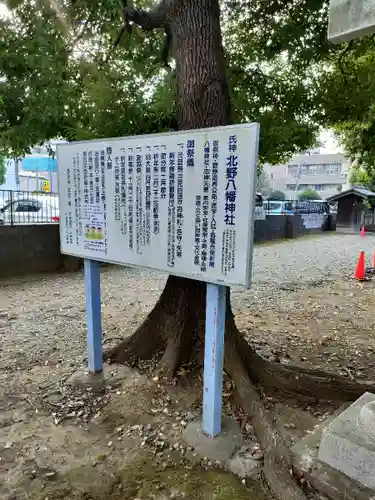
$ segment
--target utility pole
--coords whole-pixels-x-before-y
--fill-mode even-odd
[[[296,177],[296,182],[295,191],[294,196],[295,194],[295,200],[299,199],[298,198],[298,195],[297,195],[300,183],[300,178],[302,174],[302,168],[306,166],[306,163],[302,163],[304,164],[299,164]]]

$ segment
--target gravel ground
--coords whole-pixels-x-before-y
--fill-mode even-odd
[[[27,365],[64,362],[72,367],[82,363],[82,356],[85,346],[85,308],[82,273],[72,274],[35,276],[1,281],[0,309],[4,315],[0,320],[0,335],[2,355],[0,359],[0,373]],[[329,234],[321,236],[256,246],[254,251],[253,288],[247,291],[234,289],[232,294],[233,308],[239,314],[244,307],[247,311],[251,306],[272,308],[272,303],[290,302],[289,286],[295,284],[299,286],[338,275],[351,276],[361,248],[365,250],[369,265],[375,246],[375,237],[369,236],[362,240],[359,236]],[[101,283],[104,338],[108,343],[108,336],[117,339],[132,332],[151,309],[163,288],[166,279],[165,275],[142,269],[112,267],[103,269]],[[63,342],[65,350],[60,350]]]
[[[16,498],[10,493],[19,487],[21,492],[45,487],[44,482],[56,477],[56,470],[65,471],[87,466],[94,449],[97,456],[90,470],[93,478],[98,474],[97,464],[107,452],[109,444],[114,440],[112,427],[122,426],[125,417],[133,425],[147,413],[147,402],[143,401],[137,382],[132,389],[132,399],[123,391],[116,391],[104,402],[103,419],[93,427],[55,425],[53,408],[73,397],[65,391],[64,381],[85,362],[86,335],[83,273],[44,275],[1,280],[0,319],[0,498]],[[328,234],[320,236],[256,246],[254,253],[253,288],[247,291],[233,289],[232,300],[238,325],[255,347],[265,355],[280,361],[324,366],[350,377],[375,376],[375,365],[373,361],[375,323],[372,316],[375,281],[363,284],[350,279],[360,250],[365,249],[369,267],[375,247],[375,237],[367,236],[364,241],[358,236]],[[166,275],[141,269],[109,267],[102,269],[102,301],[104,344],[108,346],[132,332],[152,308],[164,286]],[[103,472],[110,470],[112,475],[128,460],[135,444],[121,442],[117,450],[111,449],[112,462],[103,464]],[[49,499],[82,498],[73,494],[68,487],[67,493],[48,495]],[[45,499],[47,494],[22,493],[17,498]],[[75,478],[79,491],[88,491],[88,486],[83,486],[81,474]],[[102,401],[92,401],[90,406],[101,407]],[[116,498],[104,493],[94,498]],[[302,436],[306,429],[303,425],[298,431]],[[278,414],[291,415],[283,409]],[[34,481],[43,476],[40,484]]]
[[[363,239],[358,235],[350,235],[327,233],[318,237],[313,236],[294,240],[287,240],[281,243],[276,242],[272,244],[256,246],[254,253],[253,280],[254,284],[261,282],[274,283],[284,283],[290,281],[298,282],[341,274],[347,272],[352,273],[360,251],[365,250],[368,261],[367,266],[372,265],[372,257],[375,250],[375,236],[370,235]]]

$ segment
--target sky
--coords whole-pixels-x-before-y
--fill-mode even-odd
[[[4,2],[0,2],[0,16],[6,16],[6,15],[8,12],[8,10]]]
[[[328,154],[329,153],[337,153],[342,152],[342,151],[339,144],[334,137],[333,132],[330,130],[326,130],[320,134],[320,140],[322,144],[322,147],[320,148],[320,152]]]

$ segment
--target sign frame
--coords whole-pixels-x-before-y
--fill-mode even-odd
[[[357,38],[375,33],[375,0],[330,0],[329,15],[328,38],[332,43],[337,44],[348,42]],[[355,12],[354,9],[360,9]]]
[[[198,134],[203,135],[210,132],[219,132],[222,130],[237,130],[246,128],[250,128],[254,129],[255,142],[253,152],[253,158],[248,158],[248,166],[254,165],[253,176],[251,180],[250,190],[249,211],[245,218],[250,222],[249,226],[246,253],[247,256],[245,276],[242,283],[229,279],[209,279],[203,276],[203,272],[190,273],[177,271],[173,267],[169,270],[157,268],[151,265],[131,263],[120,263],[117,261],[100,255],[96,256],[84,256],[78,252],[63,250],[63,230],[62,217],[60,221],[60,230],[61,252],[64,254],[86,259],[93,259],[99,262],[120,265],[133,268],[140,267],[158,272],[220,285],[244,287],[248,289],[251,285],[253,249],[255,199],[256,193],[256,176],[258,159],[259,141],[259,123],[251,123],[187,130],[170,132],[159,134],[150,134],[109,138],[78,141],[58,145],[56,154],[58,165],[63,154],[63,150],[73,145],[106,144],[113,142],[124,140],[151,139],[162,137],[185,135],[190,133],[195,136]],[[59,187],[63,173],[60,167],[58,171]],[[184,171],[187,167],[184,164]]]

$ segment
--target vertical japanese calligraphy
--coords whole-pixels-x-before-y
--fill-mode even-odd
[[[87,157],[87,161],[89,177],[89,202],[91,205],[94,204],[94,179],[93,162],[93,158],[92,151],[87,151],[89,152],[85,152]],[[78,156],[77,159],[78,161]]]
[[[187,142],[187,167],[194,167],[195,165],[195,140],[191,139],[190,138]]]
[[[120,159],[117,155],[114,159],[114,171],[115,189],[114,204],[115,220],[116,220],[120,221],[121,217],[121,210],[120,189]]]
[[[145,221],[145,244],[150,246],[151,238],[151,171],[152,157],[151,153],[152,149],[149,145],[146,149],[147,153],[145,159],[146,160],[145,165],[145,180],[146,190],[145,197],[145,208],[146,212]]]
[[[226,178],[225,203],[225,219],[224,221],[226,226],[232,226],[232,229],[228,227],[224,230],[222,238],[222,248],[221,271],[224,276],[227,276],[235,267],[236,241],[236,230],[233,228],[236,224],[236,214],[237,192],[236,181],[238,173],[239,161],[237,154],[237,135],[230,135],[228,142],[228,155],[226,159]]]
[[[176,244],[175,240],[176,220],[175,193],[175,176],[176,156],[175,152],[169,152],[169,192],[168,215],[168,225],[167,232],[168,230],[167,251],[167,263],[168,267],[175,267],[175,248]]]
[[[219,149],[219,143],[218,139],[213,141],[212,168],[211,197],[211,219],[210,224],[209,263],[209,267],[214,268],[216,260],[216,246],[217,240],[216,233],[217,225],[216,220],[218,208],[218,171]]]
[[[195,222],[194,245],[194,265],[199,266],[200,264],[200,252],[201,230],[201,205],[202,199],[199,194],[195,199]]]
[[[120,165],[120,202],[121,212],[120,216],[121,222],[121,230],[122,234],[126,235],[128,230],[127,205],[127,193],[126,158],[125,148],[121,148]]]
[[[133,251],[134,245],[134,228],[133,224],[134,220],[133,201],[134,194],[133,185],[134,156],[133,152],[133,148],[128,148],[127,166],[128,166],[127,172],[128,176],[128,181],[127,185],[128,189],[127,197],[128,203],[128,237],[129,235],[128,244],[129,251]]]
[[[101,149],[99,154],[100,160],[100,191],[101,207],[103,212],[104,228],[104,248],[103,250],[106,256],[107,255],[108,245],[108,235],[107,218],[107,214],[106,210],[107,206],[106,190],[105,171],[105,151]]]
[[[143,225],[143,210],[142,206],[143,202],[142,185],[142,177],[143,161],[142,148],[137,146],[136,151],[136,207],[135,211],[136,215],[136,251],[138,255],[142,252],[141,248],[144,244],[143,239],[144,234]]]
[[[209,222],[209,202],[210,180],[211,175],[210,168],[210,142],[206,141],[204,145],[204,159],[203,182],[203,191],[202,214],[202,220],[201,243],[201,271],[206,273],[207,267],[208,232]]]
[[[236,209],[236,201],[237,195],[236,180],[238,172],[238,157],[234,154],[237,149],[237,136],[230,136],[229,139],[228,150],[229,148],[229,154],[226,161],[226,179],[227,181],[225,193],[225,224],[231,226],[235,225]]]
[[[160,199],[163,200],[167,198],[167,157],[166,146],[163,145],[161,148],[163,149],[160,156],[161,160],[160,165]]]
[[[67,166],[66,173],[67,199],[67,209],[64,214],[65,232],[65,243],[71,245],[73,244],[73,240],[72,223],[73,225],[72,216],[72,169],[70,165]],[[76,162],[76,157],[73,157],[73,169],[75,168]]]
[[[81,190],[80,183],[81,179],[80,166],[80,159],[78,155],[77,155],[73,164],[73,188],[74,208],[75,208],[74,212],[75,238],[75,242],[78,247],[79,244],[80,236],[82,232],[81,206]]]
[[[177,232],[176,237],[177,241],[176,250],[176,257],[181,259],[183,254],[183,229],[184,215],[183,204],[184,200],[183,191],[183,181],[184,159],[184,154],[183,152],[184,144],[180,142],[177,146],[179,149],[177,155]]]
[[[153,234],[155,235],[159,234],[160,230],[159,209],[159,159],[160,161],[159,152],[159,146],[154,146],[153,161]]]

